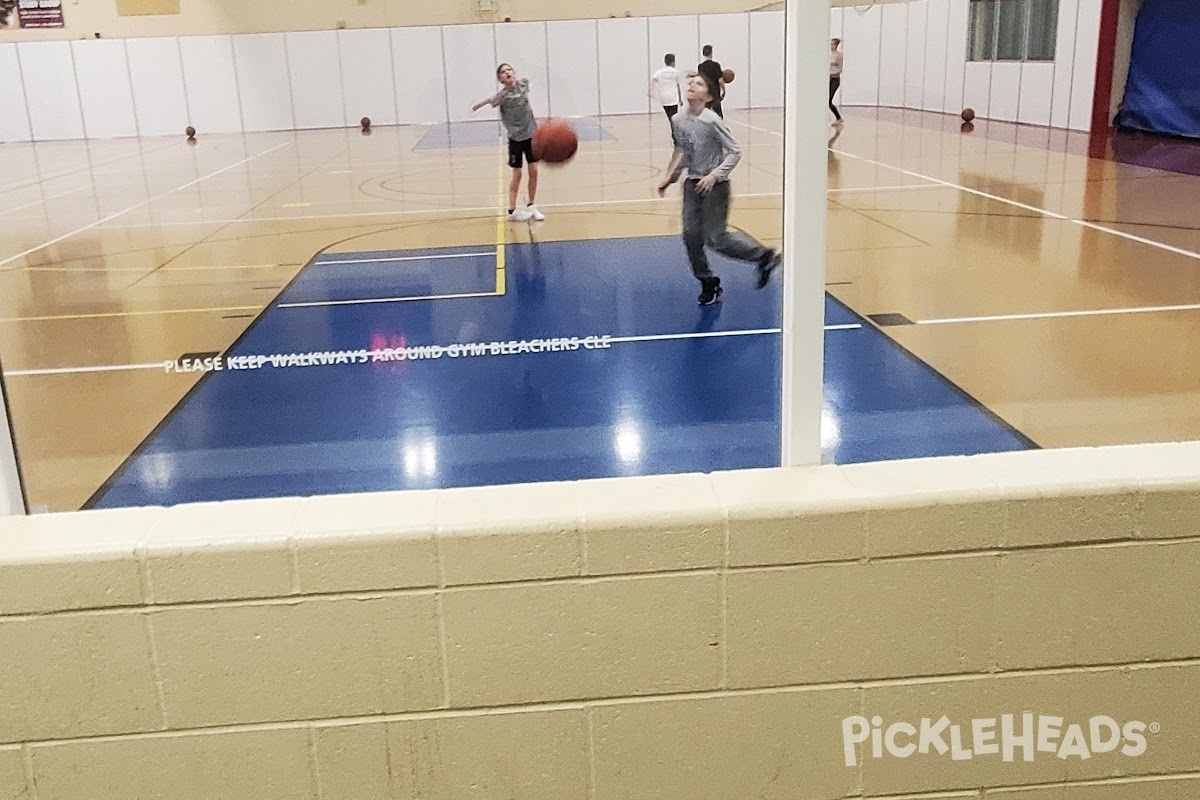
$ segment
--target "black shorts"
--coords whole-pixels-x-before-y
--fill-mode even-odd
[[[540,159],[534,155],[532,144],[532,139],[518,141],[509,139],[508,145],[509,151],[508,165],[514,169],[521,169],[523,165],[522,157],[530,164],[537,163]]]

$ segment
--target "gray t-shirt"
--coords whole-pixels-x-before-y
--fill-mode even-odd
[[[711,109],[706,108],[699,115],[679,114],[674,117],[673,126],[676,136],[678,160],[671,175],[672,183],[686,170],[687,178],[701,179],[712,173],[720,181],[727,181],[731,172],[741,159],[741,149],[722,119]]]
[[[536,129],[536,123],[529,99],[529,80],[521,77],[512,89],[503,88],[489,101],[492,106],[500,108],[501,118],[510,139],[517,141],[524,141],[532,138]]]

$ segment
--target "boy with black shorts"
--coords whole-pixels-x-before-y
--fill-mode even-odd
[[[529,80],[525,78],[518,79],[512,66],[506,63],[497,68],[496,77],[503,87],[497,94],[474,105],[472,111],[476,111],[486,105],[500,108],[501,118],[508,135],[508,164],[513,170],[509,191],[508,220],[517,222],[531,220],[542,221],[545,217],[535,204],[538,181],[538,157],[533,153],[532,141],[537,125],[531,106],[529,94]],[[529,163],[528,203],[525,208],[517,208],[517,198],[522,178],[523,163]]]

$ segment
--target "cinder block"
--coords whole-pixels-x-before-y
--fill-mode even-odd
[[[1182,538],[1200,536],[1200,482],[1190,482],[1166,484],[1144,483],[1142,487],[1142,515],[1139,533],[1141,538],[1150,539]]]
[[[0,621],[0,743],[161,730],[162,725],[146,623],[140,611],[34,618],[10,617]]]
[[[170,735],[162,737],[56,743],[33,747],[33,757],[38,800],[95,800],[99,798],[136,798],[140,800],[209,800],[213,798],[253,798],[257,800],[293,800],[316,797],[316,784],[309,765],[307,731],[295,729],[247,732]]]
[[[303,594],[369,591],[437,586],[440,580],[433,536],[436,529],[436,491],[409,491],[309,498],[302,501],[293,540],[300,590]]]
[[[1007,502],[1002,499],[956,502],[941,502],[930,500],[928,504],[905,507],[876,507],[868,511],[868,554],[872,557],[882,557],[978,551],[997,547],[1004,536],[1007,522]]]
[[[994,556],[964,556],[932,559],[820,565],[732,572],[727,579],[727,607],[729,678],[731,687],[755,687],[966,672],[988,669],[992,662]]]
[[[667,475],[628,479],[611,479],[580,482],[576,487],[584,529],[586,561],[584,575],[603,575],[721,567],[724,556],[726,524],[725,511],[717,498],[713,482],[705,475]]]
[[[859,711],[858,689],[794,690],[758,694],[603,705],[593,709],[595,800],[679,800],[728,800],[732,798],[803,798],[807,800],[830,800],[859,795],[859,772],[842,767],[840,720]]]
[[[323,728],[315,731],[318,769],[321,786],[320,800],[359,800],[393,798],[389,768],[392,763],[388,743],[387,723],[373,723]],[[398,754],[400,762],[393,766],[401,772],[414,767],[410,754]]]
[[[153,619],[168,720],[173,728],[336,717],[430,709],[443,704],[442,676],[434,597],[429,593],[364,599],[312,599],[290,603],[178,608],[155,612]]]
[[[0,615],[38,613],[140,605],[143,600],[141,573],[137,555],[139,545],[161,514],[161,509],[131,509],[127,510],[12,517],[0,519]]]
[[[821,468],[797,468],[781,470],[754,470],[719,473],[712,476],[718,495],[727,510],[729,530],[729,563],[730,567],[795,564],[862,558],[866,552],[867,504],[851,486],[841,470]]]
[[[0,563],[0,615],[39,613],[140,605],[142,601],[142,588],[139,565],[134,552],[117,556],[84,555],[69,559],[40,560],[35,563]]]
[[[448,591],[444,599],[451,705],[459,707],[596,698],[718,688],[721,676],[720,637],[720,585],[718,575],[704,574],[572,581],[552,584],[478,588]]]
[[[1148,543],[1127,546],[1008,553],[999,560],[996,603],[999,666],[1004,669],[1158,661],[1200,657],[1200,547],[1197,543],[1160,544]]]
[[[427,800],[462,800],[466,798],[504,798],[508,800],[545,800],[549,798],[587,798],[589,794],[589,752],[585,714],[581,709],[546,712],[492,713],[436,719],[413,719],[388,724],[394,796]]]
[[[438,544],[447,585],[477,584],[577,576],[582,571],[582,541],[579,529],[579,514],[574,488],[563,484],[487,487],[447,491],[438,501]]]
[[[159,604],[288,596],[293,593],[293,564],[288,539],[295,526],[300,500],[284,499],[186,505],[168,509],[148,540],[147,567],[153,602]]]
[[[24,772],[22,750],[17,747],[8,748],[0,747],[0,800],[27,800],[30,796]]]

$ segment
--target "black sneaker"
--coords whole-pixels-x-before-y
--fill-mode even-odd
[[[782,254],[780,251],[773,251],[769,258],[764,262],[759,264],[756,269],[757,275],[757,279],[756,288],[761,289],[767,285],[773,272],[781,266]]]
[[[719,278],[713,278],[713,279],[702,281],[702,291],[698,298],[699,304],[703,306],[714,304],[719,301],[723,293]]]

